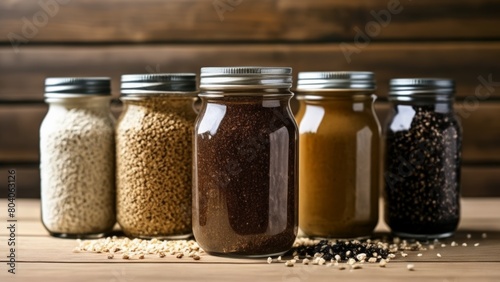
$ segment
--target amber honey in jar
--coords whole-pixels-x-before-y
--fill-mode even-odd
[[[370,72],[300,72],[297,91],[300,108],[297,117],[299,133],[299,225],[302,231],[310,237],[341,238],[348,238],[369,236],[378,222],[380,143],[380,126],[373,108],[375,85],[374,75]]]

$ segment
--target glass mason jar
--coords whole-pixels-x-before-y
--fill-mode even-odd
[[[143,74],[123,75],[121,83],[121,99],[124,104],[124,109],[117,123],[116,134],[117,171],[116,175],[117,191],[117,220],[125,234],[130,237],[179,239],[190,237],[192,233],[191,217],[192,201],[192,137],[196,114],[192,108],[197,96],[196,85],[196,75],[189,73],[166,73],[164,74]]]
[[[394,79],[390,81],[390,92],[389,99],[393,105],[393,110],[385,129],[386,147],[386,159],[384,176],[385,182],[385,220],[395,235],[399,236],[425,239],[430,238],[442,238],[451,236],[457,228],[460,211],[459,193],[460,179],[462,131],[453,109],[454,93],[454,81],[446,79],[411,78],[407,79]]]
[[[300,162],[299,169],[300,188],[299,203],[299,226],[306,235],[313,237],[338,238],[350,238],[370,236],[378,221],[380,157],[380,126],[373,107],[376,97],[373,93],[376,87],[373,72],[300,72],[297,90],[300,107],[297,117],[300,135],[299,158]]]
[[[289,102],[293,94],[290,90],[291,84],[291,68],[254,67],[230,67],[226,68],[201,68],[200,96],[202,100],[202,108],[195,125],[194,154],[193,220],[193,233],[200,246],[209,254],[236,256],[267,256],[281,254],[292,248],[297,232],[297,202],[298,192],[297,157],[296,152],[298,139],[297,128],[290,109]]]
[[[66,78],[47,78],[45,82],[45,100],[49,105],[49,109],[41,125],[40,132],[40,154],[41,200],[42,222],[52,236],[73,238],[88,237],[99,237],[112,230],[115,223],[114,150],[114,120],[110,111],[110,79],[99,77]]]

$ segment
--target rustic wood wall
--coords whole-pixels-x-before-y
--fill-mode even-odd
[[[274,66],[292,66],[295,72],[317,70],[367,70],[376,72],[379,86],[377,108],[382,120],[388,111],[386,97],[388,80],[393,77],[449,77],[457,80],[458,99],[456,105],[464,127],[463,172],[463,196],[500,196],[500,0],[494,0],[398,0],[314,0],[306,1],[284,0],[81,0],[9,0],[0,2],[0,180],[9,168],[17,168],[19,196],[39,197],[39,170],[38,128],[48,108],[43,101],[43,83],[46,76],[111,76],[114,80],[113,96],[118,97],[119,75],[125,73],[198,71],[203,66],[255,65]]]

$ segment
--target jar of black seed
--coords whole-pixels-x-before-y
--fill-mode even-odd
[[[454,81],[447,79],[412,78],[410,79],[394,79],[390,81],[390,93],[389,97],[393,110],[385,129],[385,152],[386,156],[384,177],[385,183],[385,220],[395,235],[420,239],[443,238],[451,236],[456,229],[459,222],[460,208],[459,200],[462,134],[460,124],[456,117],[453,107],[454,95]]]
[[[297,233],[297,199],[298,195],[297,154],[298,133],[296,124],[289,106],[289,102],[293,94],[290,90],[291,84],[291,68],[253,67],[229,67],[225,68],[201,68],[200,95],[202,102],[202,108],[196,122],[194,140],[193,233],[200,246],[209,254],[232,256],[267,256],[283,254],[292,247]]]
[[[116,196],[117,220],[125,234],[130,237],[176,239],[183,239],[192,236],[191,218],[192,202],[192,138],[196,114],[193,108],[193,103],[197,99],[196,78],[195,73],[158,73],[156,74],[136,74],[122,75],[121,86],[121,99],[124,104],[124,109],[118,121],[116,129]]]

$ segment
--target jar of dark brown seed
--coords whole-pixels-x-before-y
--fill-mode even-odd
[[[363,237],[370,236],[378,221],[380,158],[380,126],[373,107],[375,86],[374,74],[370,72],[300,72],[297,89],[300,108],[297,117],[300,134],[299,158],[300,162],[299,169],[300,188],[299,197],[299,226],[305,234],[312,237],[343,238]]]
[[[292,248],[297,232],[297,199],[298,195],[297,162],[297,128],[288,103],[293,95],[291,91],[291,68],[247,67],[229,67],[227,68],[202,68],[201,75],[200,96],[202,100],[202,108],[195,127],[194,154],[193,218],[193,233],[200,246],[210,254],[234,256],[267,256],[281,254]]]
[[[385,219],[394,234],[404,237],[423,238],[442,238],[451,236],[456,229],[459,222],[460,206],[459,197],[462,137],[461,128],[453,109],[454,93],[454,81],[446,79],[442,79],[414,78],[416,79],[393,79],[390,83],[390,93],[389,98],[394,109],[385,128],[386,150],[385,173],[384,171],[386,208]]]
[[[192,232],[191,218],[192,202],[192,137],[196,114],[193,109],[193,103],[197,98],[195,74],[177,74],[152,74],[122,75],[121,98],[124,104],[124,110],[119,119],[116,130],[116,158],[117,220],[125,234],[130,237],[179,239],[191,236]]]

